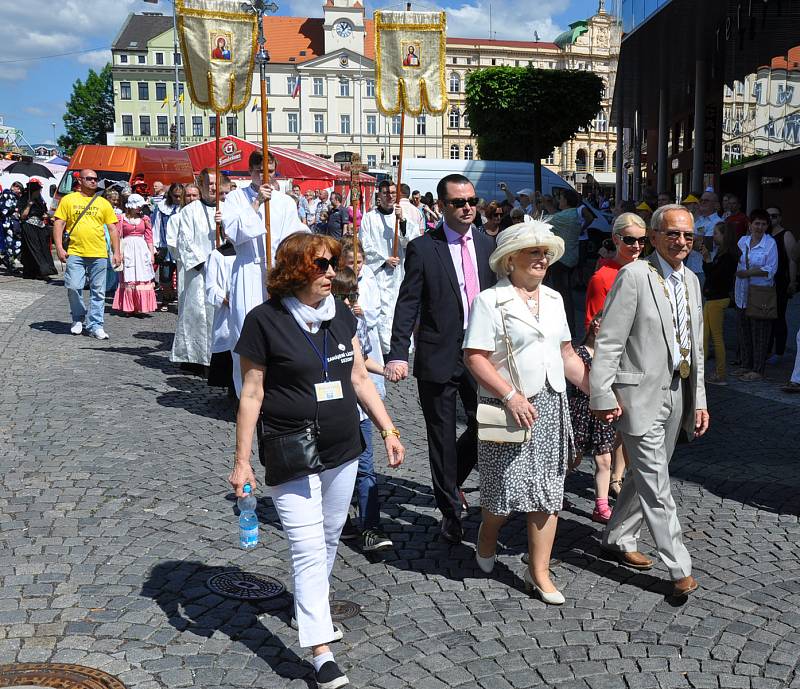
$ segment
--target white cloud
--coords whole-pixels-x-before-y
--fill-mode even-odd
[[[46,60],[27,60],[33,58],[90,49],[98,49],[75,57],[80,63],[94,67],[104,65],[110,55],[108,49],[129,12],[152,11],[171,13],[171,5],[163,0],[158,5],[146,4],[141,0],[92,0],[90,12],[83,0],[29,0],[24,3],[7,4],[3,9],[3,49],[0,61],[0,79],[13,81],[24,79],[32,66],[53,61],[74,59],[69,56],[53,57]],[[41,29],[41,17],[47,17],[47,26],[52,28],[45,33]],[[100,64],[101,52],[105,52],[105,59]]]
[[[505,0],[501,2],[485,0],[468,0],[447,8],[448,35],[454,37],[474,37],[534,41],[534,32],[538,32],[541,41],[551,41],[561,30],[553,20],[553,16],[564,12],[570,4],[569,0],[550,0],[533,3],[528,0]],[[491,6],[491,37],[489,22]]]
[[[111,54],[110,50],[104,49],[102,50],[97,50],[82,54],[77,57],[77,61],[82,64],[88,65],[96,70],[102,69],[105,65],[111,61]]]
[[[23,112],[34,117],[43,117],[46,115],[46,111],[40,107],[34,106],[28,106],[23,108]]]

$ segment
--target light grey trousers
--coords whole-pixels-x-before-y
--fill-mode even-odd
[[[675,378],[665,394],[661,409],[650,429],[643,436],[621,435],[629,458],[628,476],[624,483],[611,518],[603,534],[603,548],[626,552],[637,551],[643,521],[646,522],[656,544],[658,552],[674,580],[691,575],[691,557],[683,542],[681,529],[672,493],[668,466],[674,450],[682,422],[684,386],[679,378]]]

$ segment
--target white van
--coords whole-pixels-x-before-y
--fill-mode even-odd
[[[450,174],[461,174],[467,177],[474,185],[478,196],[488,201],[505,199],[505,195],[498,185],[504,181],[513,194],[524,188],[534,188],[534,167],[533,163],[503,161],[434,159],[428,158],[406,158],[403,162],[401,182],[408,185],[412,191],[417,190],[424,194],[429,191],[436,197],[436,186],[440,179]],[[557,188],[573,188],[570,184],[544,165],[542,171],[543,194],[550,194]]]

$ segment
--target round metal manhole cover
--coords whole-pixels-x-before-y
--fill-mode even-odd
[[[217,574],[208,579],[206,583],[207,588],[213,592],[228,598],[249,601],[265,600],[277,597],[285,592],[285,586],[274,578],[257,576],[247,572],[234,571]]]
[[[42,689],[126,689],[123,683],[111,675],[93,668],[72,664],[28,663],[14,663],[0,666],[0,689],[10,688],[34,687]]]
[[[337,622],[353,618],[359,615],[361,611],[361,606],[351,601],[340,599],[331,601],[330,607],[332,620]]]

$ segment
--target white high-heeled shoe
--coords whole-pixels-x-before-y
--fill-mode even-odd
[[[489,557],[484,557],[479,554],[479,548],[481,537],[481,533],[483,522],[479,527],[475,548],[475,558],[479,567],[484,573],[489,574],[493,571],[496,559],[496,552]]]
[[[524,578],[526,591],[529,595],[534,591],[543,602],[550,605],[560,605],[564,604],[566,599],[561,592],[557,590],[553,592],[548,593],[539,588],[533,580],[529,569],[526,568]]]

